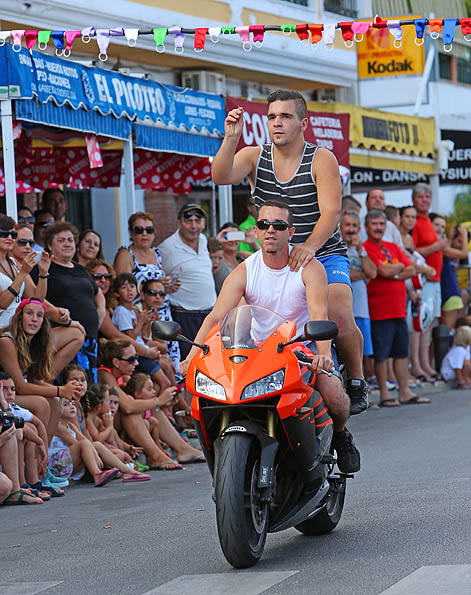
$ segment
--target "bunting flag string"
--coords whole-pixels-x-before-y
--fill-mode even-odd
[[[93,26],[86,27],[80,31],[20,30],[0,31],[0,46],[11,42],[15,51],[20,51],[24,39],[27,49],[31,50],[36,44],[40,50],[46,50],[51,38],[57,55],[69,57],[75,40],[80,37],[83,43],[89,43],[93,37],[98,45],[100,61],[108,60],[108,48],[111,38],[124,37],[130,47],[135,47],[140,36],[153,35],[156,52],[163,53],[166,49],[165,43],[168,36],[173,36],[174,51],[180,55],[184,52],[185,36],[194,35],[193,51],[204,52],[207,35],[213,43],[217,43],[222,35],[238,35],[242,43],[243,50],[248,51],[263,44],[265,32],[280,32],[288,36],[294,33],[301,42],[307,42],[314,50],[323,38],[327,50],[333,50],[336,31],[340,30],[345,47],[351,48],[355,42],[361,42],[369,29],[378,29],[387,28],[394,39],[394,46],[401,47],[403,37],[403,27],[410,26],[415,27],[417,45],[423,45],[426,27],[428,26],[430,37],[436,40],[441,34],[445,52],[451,52],[456,30],[458,26],[465,41],[471,42],[471,18],[428,19],[424,18],[383,20],[379,15],[373,21],[358,21],[273,25],[229,26],[198,28],[184,28],[180,26],[160,27],[147,30],[119,27],[97,29]]]

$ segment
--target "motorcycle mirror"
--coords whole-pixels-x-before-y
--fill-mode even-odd
[[[181,332],[181,327],[177,322],[171,321],[156,321],[151,324],[151,331],[153,339],[158,339],[168,341],[174,341]]]
[[[321,321],[309,321],[305,324],[304,331],[304,336],[314,341],[319,341],[335,339],[338,334],[338,328],[335,322],[323,320]]]

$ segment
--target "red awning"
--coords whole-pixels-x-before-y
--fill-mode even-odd
[[[322,146],[332,151],[338,160],[339,165],[349,168],[349,114],[343,114],[308,111],[308,124],[305,134],[305,139],[309,142]],[[246,101],[238,98],[226,97],[226,112],[239,106],[244,108],[244,131],[237,147],[237,151],[246,146],[256,146],[270,142],[268,130],[267,107],[266,103]]]

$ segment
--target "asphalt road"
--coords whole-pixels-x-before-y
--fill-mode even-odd
[[[432,404],[373,410],[351,420],[349,426],[362,453],[362,471],[349,481],[345,509],[338,528],[328,536],[306,538],[293,529],[268,536],[264,557],[255,568],[243,571],[231,570],[220,551],[216,531],[210,477],[205,465],[188,466],[183,472],[153,472],[152,481],[140,484],[124,484],[118,480],[99,490],[87,485],[67,489],[67,496],[39,506],[0,507],[0,595],[24,595],[42,592],[48,595],[97,594],[101,595],[244,594],[329,594],[454,595],[471,593],[471,441],[470,437],[471,391],[452,391],[434,395]]]

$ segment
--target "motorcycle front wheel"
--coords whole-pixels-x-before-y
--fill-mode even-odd
[[[257,487],[260,462],[260,449],[258,441],[251,435],[236,433],[225,435],[222,444],[215,483],[216,517],[219,540],[224,555],[229,563],[236,568],[246,568],[255,565],[261,557],[263,552],[267,534],[269,515],[268,503],[261,501],[259,488]]]
[[[305,535],[311,536],[325,534],[334,530],[340,520],[341,515],[343,510],[346,490],[346,479],[343,477],[329,479],[330,488],[324,500],[324,506],[322,510],[311,519],[309,519],[295,526],[296,529]]]

